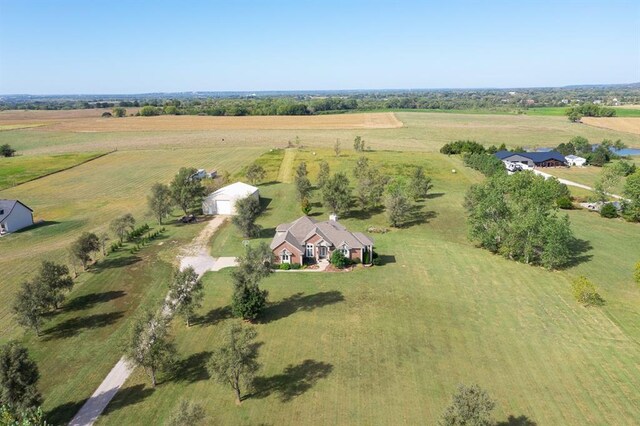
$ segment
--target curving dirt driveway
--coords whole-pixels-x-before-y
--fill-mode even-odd
[[[125,382],[134,369],[123,356],[112,369],[100,385],[70,422],[69,426],[90,426],[97,420],[112,399]],[[221,258],[215,259],[209,255],[208,244],[211,238],[227,217],[221,216],[215,216],[206,226],[182,252],[178,259],[181,269],[191,265],[201,277],[208,270],[218,270],[224,267],[235,266],[235,258]]]

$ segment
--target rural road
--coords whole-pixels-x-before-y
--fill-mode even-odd
[[[548,179],[548,178],[552,177],[557,178],[559,182],[569,186],[572,186],[581,188],[592,191],[595,191],[594,188],[565,179],[559,178],[551,174],[540,171],[541,170],[534,169],[533,172],[538,175],[542,176]],[[614,194],[607,193],[607,195],[617,199],[625,200],[625,198],[621,196]]]
[[[68,426],[91,426],[99,417],[112,399],[125,382],[134,369],[123,356],[112,369],[100,385],[70,422]],[[182,250],[182,254],[178,258],[181,270],[192,265],[200,277],[209,270],[216,271],[225,267],[236,266],[235,258],[221,258],[215,259],[209,255],[208,248],[209,240],[227,218],[223,216],[215,216],[191,243]]]

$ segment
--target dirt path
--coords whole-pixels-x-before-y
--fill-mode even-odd
[[[97,389],[85,403],[68,425],[73,426],[90,426],[97,420],[112,399],[128,378],[134,369],[123,356],[112,369]],[[216,259],[210,256],[208,250],[208,244],[211,238],[227,217],[216,215],[194,239],[190,244],[183,248],[182,252],[178,259],[181,269],[192,265],[200,276],[209,270],[216,270]],[[235,265],[235,259],[221,258],[220,266],[225,267]]]
[[[280,167],[277,180],[283,183],[292,183],[292,179],[293,165],[295,158],[295,150],[290,148],[285,150],[285,154]]]

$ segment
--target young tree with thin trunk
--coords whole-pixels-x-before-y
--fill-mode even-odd
[[[175,313],[182,316],[185,320],[187,327],[189,327],[192,317],[194,316],[195,310],[202,306],[202,301],[204,297],[203,289],[203,284],[192,266],[190,266],[181,271],[177,269],[174,273],[173,279],[170,284],[169,298],[172,302],[174,307]]]
[[[71,248],[74,255],[82,264],[84,270],[86,270],[88,264],[92,259],[92,254],[100,249],[100,245],[99,238],[93,233],[84,232],[72,245]]]
[[[200,203],[204,194],[204,187],[203,187],[200,179],[193,177],[198,171],[194,168],[185,168],[181,168],[172,181],[169,186],[172,198],[176,205],[182,209],[185,215],[187,215],[189,209]]]
[[[134,229],[135,225],[135,219],[131,213],[127,213],[111,221],[110,226],[111,231],[119,238],[121,244],[129,232]]]
[[[299,163],[299,164],[296,169],[296,176],[297,178],[306,177],[308,176],[307,165],[306,167],[306,162],[302,161],[304,162]]]
[[[34,330],[37,336],[40,336],[40,332],[44,319],[44,315],[47,311],[50,304],[49,292],[40,282],[34,281],[32,282],[28,281],[23,283],[17,294],[13,305],[13,309],[17,323],[25,328]]]
[[[60,304],[64,301],[65,298],[64,293],[70,291],[73,287],[74,283],[73,280],[69,274],[69,270],[67,266],[48,261],[42,261],[38,274],[35,280],[37,282],[45,288],[48,293],[48,302],[51,308],[58,309]]]
[[[226,329],[219,346],[213,352],[207,366],[210,376],[222,384],[228,385],[233,389],[236,399],[236,404],[241,404],[242,390],[251,384],[260,366],[257,360],[258,356],[258,346],[255,341],[257,333],[254,327],[246,325],[240,322],[232,322]]]
[[[27,349],[15,340],[4,345],[0,350],[0,404],[8,407],[12,414],[16,416],[34,409],[42,403],[42,398],[37,388],[37,383],[40,377],[37,365],[30,357]]]
[[[235,316],[251,321],[257,318],[264,308],[267,300],[268,292],[259,288],[259,283],[265,278],[272,273],[271,267],[273,262],[273,253],[267,244],[262,243],[255,247],[247,246],[244,256],[238,257],[238,266],[232,274],[234,285],[234,292],[232,298],[232,312]]]
[[[298,200],[301,201],[308,198],[311,192],[312,188],[311,182],[306,175],[304,176],[299,176],[295,178],[295,183],[297,195]]]
[[[99,236],[99,241],[101,249],[102,255],[105,256],[107,255],[107,242],[111,240],[110,239],[109,235],[106,233],[101,233]]]
[[[426,176],[425,176],[423,167],[420,166],[415,168],[411,177],[410,184],[411,192],[414,200],[425,199],[427,196],[429,191],[433,186],[431,183],[431,178]]]
[[[153,388],[157,383],[157,372],[167,370],[173,365],[175,358],[175,348],[168,338],[168,333],[166,321],[162,313],[155,314],[150,311],[147,311],[132,322],[125,344],[125,355],[132,363],[143,368],[151,380]]]
[[[319,174],[318,172],[317,183],[317,188],[322,189],[330,177],[330,168],[328,162],[324,160],[323,159],[320,163]]]
[[[263,167],[253,162],[248,168],[245,174],[245,176],[249,181],[252,185],[265,179],[266,173]]]
[[[334,150],[336,157],[339,157],[341,152],[341,144],[339,139],[336,139],[336,141],[334,145]]]
[[[257,237],[260,233],[261,227],[255,223],[256,220],[260,213],[261,209],[260,202],[252,196],[236,201],[236,215],[232,217],[232,222],[242,233],[244,237],[249,238]]]
[[[154,215],[160,225],[162,225],[162,220],[171,213],[173,205],[173,201],[171,196],[171,192],[168,186],[160,183],[156,183],[152,186],[150,195],[147,197],[147,201],[150,212]]]
[[[329,178],[322,189],[323,201],[325,205],[331,209],[332,213],[342,213],[347,212],[351,204],[351,190],[347,176],[343,173],[336,173],[333,177]]]
[[[400,227],[405,223],[409,216],[411,209],[411,204],[405,190],[399,189],[394,189],[396,190],[389,191],[386,197],[386,211],[389,224],[394,227]]]

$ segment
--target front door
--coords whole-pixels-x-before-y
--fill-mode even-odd
[[[320,246],[319,249],[319,258],[326,258],[327,256],[327,247],[323,246]]]

